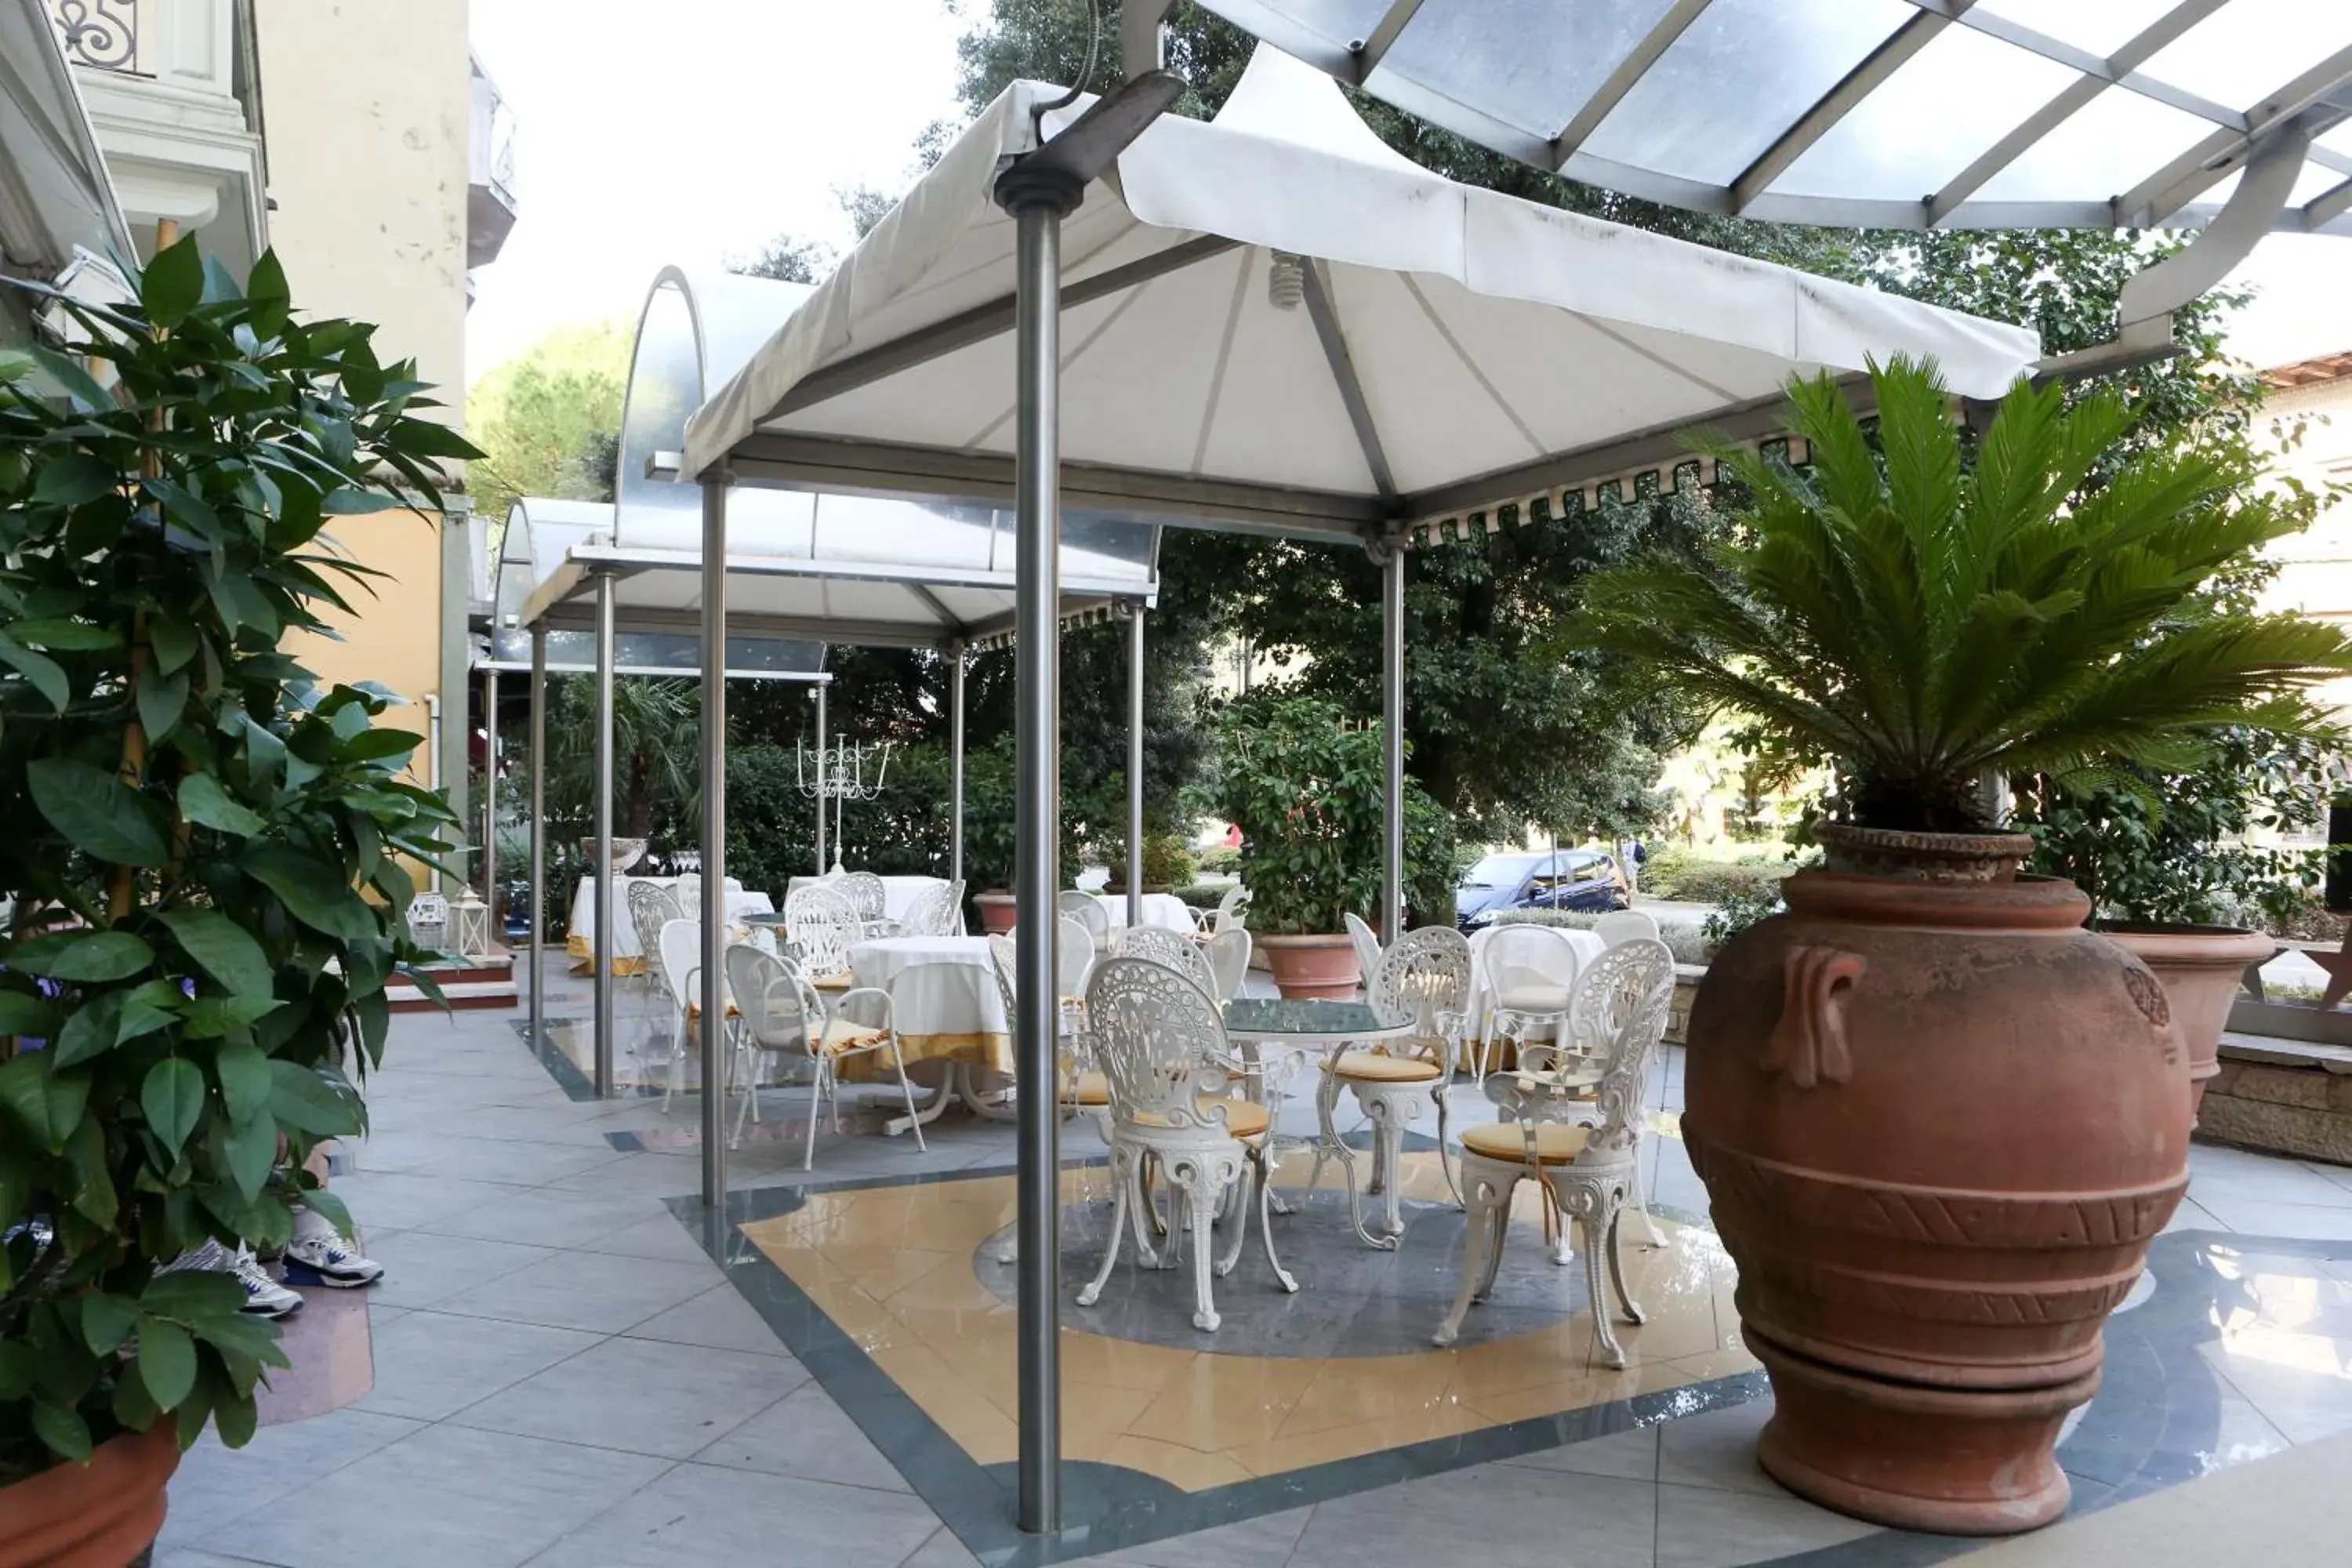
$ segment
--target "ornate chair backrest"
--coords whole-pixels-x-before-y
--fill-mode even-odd
[[[1008,1028],[1012,1027],[1015,1014],[1016,998],[1017,945],[1012,933],[991,933],[987,939],[994,974]]]
[[[1523,1120],[1572,1120],[1594,1128],[1582,1163],[1620,1153],[1636,1144],[1646,1092],[1648,1064],[1670,1020],[1675,970],[1671,951],[1658,939],[1633,937],[1604,951],[1580,975],[1570,1005],[1570,1026],[1574,1046],[1569,1049],[1533,1044],[1521,1047],[1522,1082],[1538,1079],[1597,1058],[1605,1064],[1594,1100],[1576,1102],[1545,1095],[1517,1108]]]
[[[1657,939],[1661,933],[1656,920],[1646,912],[1635,910],[1612,910],[1598,917],[1591,929],[1609,947],[1636,937]]]
[[[957,934],[961,921],[964,885],[961,880],[940,883],[923,889],[909,905],[901,923],[910,936],[944,936]]]
[[[1076,920],[1087,929],[1097,950],[1107,945],[1110,931],[1108,917],[1100,901],[1093,895],[1078,889],[1066,889],[1057,894],[1055,902],[1056,913],[1066,918]]]
[[[1218,932],[1201,944],[1202,952],[1215,981],[1212,994],[1221,1002],[1229,1001],[1239,994],[1246,979],[1254,940],[1247,929],[1236,924]]]
[[[1472,967],[1467,940],[1451,927],[1425,927],[1408,932],[1384,954],[1370,985],[1369,1002],[1374,1011],[1388,1019],[1414,1019],[1422,1035],[1443,1035],[1458,1028],[1468,1005]]]
[[[831,883],[806,884],[787,894],[785,918],[792,942],[799,950],[803,969],[809,976],[833,976],[849,971],[848,950],[862,935],[863,923],[853,904]]]
[[[1062,997],[1076,997],[1083,994],[1102,945],[1090,927],[1076,919],[1063,915],[1057,921],[1057,987]]]
[[[1570,991],[1578,977],[1580,955],[1575,944],[1559,930],[1530,923],[1514,922],[1496,927],[1485,940],[1480,955],[1491,996],[1497,1001],[1504,995],[1531,985]]]
[[[1345,928],[1353,946],[1362,980],[1369,992],[1381,970],[1383,952],[1379,938],[1366,921],[1351,912],[1344,912],[1343,919]]]
[[[1118,957],[1145,959],[1174,968],[1213,997],[1216,994],[1216,977],[1208,963],[1199,943],[1185,934],[1156,927],[1138,926],[1122,931],[1112,950]]]
[[[1235,1078],[1224,1064],[1230,1050],[1220,1012],[1210,995],[1179,972],[1149,960],[1114,956],[1097,965],[1087,985],[1086,1000],[1097,1064],[1105,1074],[1114,1122],[1168,1130],[1213,1129],[1224,1125],[1226,1097]]]
[[[1214,910],[1210,929],[1212,934],[1221,934],[1244,926],[1252,894],[1246,886],[1237,883],[1223,895]]]
[[[662,980],[660,958],[660,936],[663,928],[669,921],[687,917],[667,888],[657,883],[641,879],[625,883],[627,911],[635,933],[640,952],[657,984],[667,983]]]
[[[683,1010],[699,1002],[700,950],[701,933],[698,921],[684,919],[671,919],[662,925],[654,949],[647,950],[659,955],[659,976],[676,1006]]]
[[[881,878],[870,871],[845,872],[833,881],[835,889],[846,898],[860,921],[879,921],[886,917],[887,891]]]
[[[753,1041],[762,1048],[773,1051],[808,1051],[822,1034],[825,1015],[823,1002],[796,966],[753,943],[730,944],[724,955],[729,992]]]

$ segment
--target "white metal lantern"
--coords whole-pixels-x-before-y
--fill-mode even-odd
[[[412,900],[407,918],[412,940],[417,946],[430,952],[444,950],[449,933],[449,906],[446,899],[438,893],[420,892]]]
[[[488,958],[490,949],[490,910],[470,886],[463,889],[450,907],[451,944],[458,953],[476,960]]]

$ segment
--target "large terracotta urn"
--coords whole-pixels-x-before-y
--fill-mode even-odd
[[[88,1465],[60,1464],[0,1489],[0,1568],[121,1568],[152,1545],[166,1516],[165,1488],[181,1457],[173,1422],[167,1415],[144,1434],[124,1433],[99,1446]]]
[[[2241,990],[2248,966],[2272,959],[2279,944],[2266,934],[2240,928],[2189,925],[2102,923],[2100,931],[2140,959],[2164,985],[2189,1064],[2192,1128],[2209,1082],[2219,1074],[2218,1047],[2233,1000]]]
[[[992,889],[976,894],[972,900],[980,919],[983,934],[1008,934],[1014,931],[1017,920],[1017,910],[1014,895],[1009,890]]]
[[[1269,971],[1280,995],[1286,999],[1349,999],[1355,995],[1360,978],[1360,968],[1350,937],[1341,934],[1267,934],[1255,938],[1255,949],[1265,955]]]
[[[1791,1491],[1862,1518],[1914,1530],[1982,1535],[2031,1529],[2064,1512],[2070,1488],[2053,1456],[2063,1419],[2099,1388],[2105,1319],[2140,1277],[2145,1253],[2185,1191],[2189,1111],[2188,1064],[2162,984],[2131,954],[2084,925],[2088,901],[2070,882],[2016,876],[2032,841],[2021,836],[1946,836],[1825,827],[1826,864],[1784,884],[1789,911],[1738,934],[1711,963],[1690,1016],[1685,1142],[1736,1268],[1745,1342],[1770,1373],[1777,1407],[1759,1441],[1759,1460]]]

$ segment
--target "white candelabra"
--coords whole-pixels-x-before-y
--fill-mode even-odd
[[[885,742],[875,747],[846,741],[814,750],[814,766],[811,766],[811,749],[803,742],[796,742],[796,784],[803,795],[817,800],[820,813],[832,801],[834,813],[834,872],[843,870],[842,814],[846,802],[876,799],[882,791],[894,742]],[[876,763],[875,776],[868,783],[864,769],[869,759]]]

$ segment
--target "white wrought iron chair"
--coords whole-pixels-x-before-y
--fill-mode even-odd
[[[787,893],[785,914],[787,934],[796,952],[802,971],[819,990],[845,988],[850,983],[849,949],[864,938],[865,926],[854,905],[831,881],[804,885]]]
[[[1121,931],[1111,947],[1116,956],[1158,962],[1178,971],[1215,999],[1217,995],[1217,978],[1207,961],[1201,945],[1190,933],[1140,925]]]
[[[1246,980],[1254,938],[1244,927],[1234,925],[1210,936],[1199,946],[1215,982],[1211,994],[1222,1004],[1239,995]]]
[[[673,1021],[667,1063],[667,1079],[661,1104],[662,1112],[667,1116],[674,1095],[683,1087],[683,1066],[694,1054],[701,1021],[700,989],[700,928],[698,921],[673,918],[663,924],[648,954],[649,964],[658,955],[658,973],[671,1002]],[[712,1092],[711,1086],[705,1084],[704,1092]]]
[[[1483,1084],[1496,1042],[1507,1041],[1516,1047],[1531,1037],[1561,1038],[1580,961],[1578,947],[1559,930],[1534,924],[1514,923],[1496,926],[1484,941],[1480,953],[1489,1020],[1485,1027],[1475,1027],[1474,1075]]]
[[[1108,1105],[1107,1080],[1094,1061],[1091,1037],[1073,1025],[1080,1015],[1065,994],[1057,1009],[1057,1099],[1065,1114],[1073,1116],[1089,1112],[1105,1119]],[[1010,1030],[1016,1014],[1017,981],[1017,943],[1013,933],[992,933],[987,939],[1003,1009]],[[1009,1235],[999,1246],[995,1259],[1003,1265],[1017,1261],[1017,1237]],[[1066,954],[1074,941],[1086,940],[1083,929],[1066,920],[1059,930]],[[1099,1121],[1105,1143],[1110,1139],[1108,1120]]]
[[[1055,907],[1059,916],[1077,921],[1087,931],[1097,952],[1108,948],[1110,933],[1109,917],[1101,901],[1095,895],[1077,889],[1066,889],[1056,895]]]
[[[726,961],[740,1035],[752,1049],[777,1054],[803,1053],[813,1068],[803,1170],[813,1169],[816,1127],[824,1106],[830,1100],[835,1132],[841,1131],[838,1095],[838,1065],[848,1058],[887,1051],[897,1072],[919,1152],[926,1148],[921,1124],[895,1028],[891,997],[875,987],[851,990],[828,1005],[797,966],[745,942],[729,947]],[[756,1077],[751,1080],[747,1095],[756,1120]],[[740,1111],[736,1137],[740,1142],[743,1112]]]
[[[1661,938],[1657,921],[1646,911],[1628,909],[1606,912],[1598,917],[1591,929],[1608,946],[1613,947],[1627,940],[1639,937],[1655,940]]]
[[[1342,914],[1345,929],[1354,949],[1362,983],[1368,994],[1380,970],[1384,951],[1378,936],[1365,921],[1352,912]]]
[[[950,936],[961,934],[964,881],[959,879],[940,883],[919,892],[899,921],[885,923],[894,924],[901,934],[915,936]]]
[[[1245,925],[1247,910],[1252,896],[1249,888],[1237,882],[1224,892],[1213,909],[1192,910],[1196,930],[1202,934],[1213,936]]]
[[[897,927],[887,919],[887,889],[882,879],[875,873],[865,871],[848,871],[828,879],[831,887],[848,900],[869,937],[898,934]]]
[[[688,911],[679,906],[667,887],[646,879],[625,882],[627,912],[640,950],[640,975],[649,998],[660,996],[667,987],[660,969],[660,931],[670,920],[689,918]]]
[[[1618,1246],[1618,1221],[1636,1186],[1649,1060],[1668,1022],[1674,982],[1672,953],[1654,939],[1633,938],[1603,952],[1579,979],[1575,1011],[1608,1031],[1607,1063],[1592,1099],[1580,1098],[1592,1079],[1590,1058],[1559,1046],[1529,1045],[1517,1070],[1491,1076],[1485,1089],[1510,1119],[1465,1132],[1461,1173],[1468,1211],[1462,1276],[1454,1302],[1433,1337],[1440,1347],[1454,1343],[1469,1307],[1494,1289],[1517,1182],[1531,1177],[1544,1184],[1547,1233],[1573,1220],[1583,1240],[1590,1302],[1601,1352],[1611,1366],[1623,1369],[1628,1360],[1613,1331],[1601,1279],[1603,1261],[1625,1321],[1637,1324],[1645,1320],[1625,1283]]]
[[[1267,1218],[1269,1186],[1262,1146],[1269,1118],[1263,1105],[1234,1097],[1245,1071],[1228,1044],[1219,1009],[1208,994],[1177,971],[1148,960],[1115,957],[1099,963],[1087,987],[1087,1013],[1108,1092],[1114,1204],[1111,1231],[1098,1272],[1076,1295],[1080,1306],[1094,1305],[1109,1278],[1134,1207],[1138,1257],[1146,1267],[1171,1266],[1182,1230],[1190,1229],[1195,1300],[1194,1327],[1213,1333],[1222,1321],[1214,1307],[1212,1277],[1230,1275],[1246,1238],[1249,1205],[1236,1204],[1225,1256],[1212,1258],[1213,1220],[1236,1184],[1255,1181],[1259,1228],[1269,1267],[1284,1290],[1296,1292],[1297,1281],[1280,1266]],[[1139,1174],[1148,1158],[1168,1176],[1179,1210],[1164,1254],[1154,1253]]]
[[[1408,932],[1384,954],[1370,986],[1370,1006],[1382,1020],[1412,1023],[1412,1034],[1336,1054],[1326,1069],[1317,1105],[1323,1132],[1308,1186],[1313,1190],[1326,1157],[1338,1157],[1348,1169],[1352,1222],[1367,1245],[1393,1250],[1403,1229],[1401,1208],[1401,1157],[1404,1132],[1433,1105],[1438,1118],[1439,1162],[1450,1189],[1454,1183],[1447,1149],[1450,1087],[1466,1019],[1471,986],[1471,959],[1466,940],[1452,927],[1426,927]],[[1337,1134],[1333,1119],[1340,1089],[1353,1092],[1374,1130],[1372,1187],[1385,1195],[1381,1234],[1376,1237],[1364,1226],[1350,1154]]]

